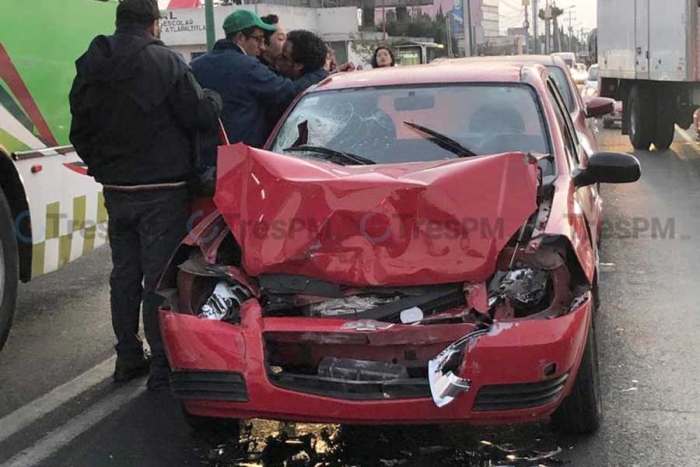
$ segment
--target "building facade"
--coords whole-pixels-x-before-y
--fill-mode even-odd
[[[335,50],[340,63],[348,60],[351,54],[351,45],[358,33],[358,11],[356,7],[327,8],[312,8],[274,4],[254,4],[248,5],[216,6],[215,10],[215,20],[216,38],[221,39],[225,37],[222,26],[224,19],[236,9],[244,9],[252,11],[261,16],[276,14],[280,19],[281,24],[288,30],[303,29],[309,30],[319,35]],[[161,37],[164,43],[182,55],[187,62],[207,51],[207,27],[205,17],[205,8],[166,9],[161,20]]]

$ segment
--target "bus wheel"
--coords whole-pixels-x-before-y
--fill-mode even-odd
[[[18,283],[18,254],[17,241],[13,227],[14,224],[10,208],[4,193],[0,189],[0,350],[3,347],[8,337],[13,318],[16,302]]]

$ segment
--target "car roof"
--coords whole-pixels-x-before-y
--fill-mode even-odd
[[[435,84],[448,84],[464,82],[503,83],[522,83],[523,64],[503,62],[505,63],[470,63],[468,67],[458,63],[441,63],[433,65],[423,65],[403,66],[334,74],[318,85],[315,90],[332,90],[381,86]]]
[[[556,66],[562,68],[567,67],[566,63],[558,56],[546,55],[511,55],[509,56],[468,57],[464,58],[444,59],[439,59],[431,63],[431,65],[437,65],[451,63],[477,63],[481,62],[486,63],[509,63],[526,64],[531,63],[540,64],[546,66]]]

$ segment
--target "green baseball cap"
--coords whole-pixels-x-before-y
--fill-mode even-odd
[[[241,9],[235,11],[225,18],[223,25],[223,28],[226,34],[234,33],[252,27],[256,27],[265,31],[274,32],[276,31],[276,26],[267,24],[256,14],[248,10]]]

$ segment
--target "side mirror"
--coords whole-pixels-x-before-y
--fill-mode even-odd
[[[594,97],[588,101],[586,105],[586,117],[591,118],[601,117],[608,114],[613,113],[615,108],[615,101],[611,99],[607,98],[599,97]]]
[[[575,187],[583,187],[598,183],[609,183],[618,184],[635,182],[641,178],[641,170],[639,162],[635,157],[627,154],[607,152],[600,152],[594,154],[589,158],[587,167],[576,169],[573,174],[573,179]]]

